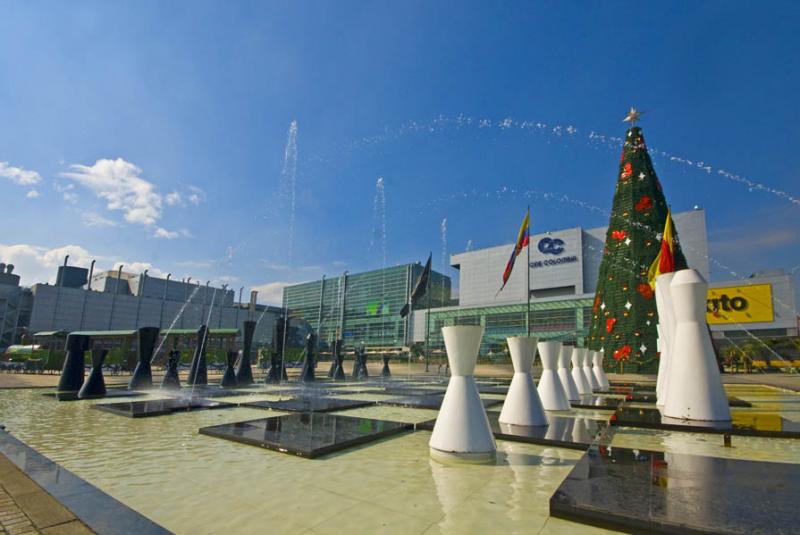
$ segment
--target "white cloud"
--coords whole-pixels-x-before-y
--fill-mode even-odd
[[[76,204],[78,200],[78,196],[74,192],[66,191],[62,193],[63,197],[63,200],[72,204]]]
[[[130,262],[111,257],[100,255],[94,255],[82,247],[75,245],[66,245],[54,248],[49,248],[27,244],[7,245],[0,243],[0,262],[15,265],[14,273],[21,276],[22,284],[29,285],[47,282],[54,284],[58,267],[63,264],[65,255],[69,255],[69,265],[75,265],[88,268],[93,259],[97,260],[95,271],[118,268],[119,264],[124,264],[123,270],[127,272],[138,273],[148,269],[151,276],[163,276],[164,272],[148,262]]]
[[[163,239],[173,239],[181,237],[191,238],[192,234],[186,229],[181,229],[176,231],[172,231],[159,227],[154,230],[153,236],[154,238]]]
[[[26,195],[26,197],[30,199],[34,199],[40,197],[40,193],[35,189],[31,189]]]
[[[176,191],[173,191],[165,196],[164,199],[167,205],[170,206],[181,205],[183,201],[182,202],[182,197],[180,193]]]
[[[188,191],[181,192],[177,191],[173,191],[164,196],[164,202],[169,206],[187,206],[187,203],[196,206],[206,201],[206,194],[202,189],[191,185],[187,187]]]
[[[85,226],[90,228],[103,227],[112,227],[117,226],[116,222],[93,212],[83,212],[81,215],[81,219],[84,225]]]
[[[119,210],[123,212],[126,221],[147,226],[154,225],[162,216],[162,198],[156,191],[154,184],[141,177],[142,170],[135,165],[120,158],[115,160],[105,159],[98,160],[93,166],[87,166],[75,164],[70,166],[71,172],[60,173],[60,176],[73,180],[90,190],[98,197],[106,201],[106,207],[110,210]]]
[[[252,290],[258,291],[258,297],[257,299],[259,303],[280,306],[282,305],[283,288],[289,285],[299,284],[295,282],[272,282],[253,287]]]
[[[41,176],[36,172],[18,167],[10,166],[8,162],[0,162],[0,176],[10,180],[17,185],[30,186],[37,184],[41,181]]]

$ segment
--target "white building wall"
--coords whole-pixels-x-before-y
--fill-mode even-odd
[[[79,330],[129,330],[145,326],[160,326],[162,330],[171,328],[182,329],[196,329],[209,318],[209,304],[203,305],[201,296],[194,304],[150,298],[142,298],[126,295],[114,295],[109,293],[72,288],[60,288],[56,286],[39,284],[33,287],[34,297],[30,325],[31,332],[58,330],[74,331]],[[239,308],[214,306],[208,325],[212,328],[243,328],[243,322],[249,318],[247,310]],[[267,312],[262,315],[259,311],[253,319],[258,321],[255,336],[256,343],[270,343],[277,315],[273,312]],[[109,326],[109,320],[113,305],[113,318]],[[84,318],[81,326],[82,312]]]

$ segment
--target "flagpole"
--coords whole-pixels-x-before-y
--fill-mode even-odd
[[[530,208],[529,205],[527,209],[528,213],[528,230],[527,260],[526,273],[527,274],[526,281],[527,316],[526,322],[527,326],[527,336],[531,337],[531,324],[530,297],[530,273],[531,269],[530,262],[531,239],[530,224]]]
[[[429,364],[430,360],[429,351],[429,330],[430,320],[431,302],[430,287],[432,276],[432,271],[428,273],[428,277],[426,283],[427,305],[428,305],[426,315],[426,326],[425,349],[425,354],[426,362],[425,373],[429,372]],[[432,250],[429,254],[429,258],[432,258]]]

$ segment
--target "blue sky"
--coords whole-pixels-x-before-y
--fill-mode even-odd
[[[14,261],[27,284],[50,277],[66,252],[76,264],[97,258],[102,269],[123,261],[129,268],[261,289],[264,300],[275,300],[283,283],[381,267],[380,210],[375,211],[376,180],[383,176],[386,202],[386,264],[422,260],[432,249],[435,269],[442,269],[442,219],[447,218],[446,250],[451,253],[513,241],[525,205],[531,203],[533,231],[606,224],[615,182],[618,148],[611,137],[624,135],[623,115],[632,104],[646,111],[642,125],[669,202],[677,212],[699,204],[707,210],[713,278],[727,281],[767,267],[800,272],[800,180],[795,152],[800,114],[796,101],[800,77],[796,28],[800,26],[800,7],[794,2],[672,2],[656,5],[628,2],[451,3],[447,2],[0,2],[0,136],[1,260]],[[284,164],[290,121],[297,120],[294,219],[291,214],[291,167]]]

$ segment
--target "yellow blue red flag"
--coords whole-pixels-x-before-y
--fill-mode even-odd
[[[530,211],[528,209],[521,225],[514,249],[508,262],[502,277],[503,282],[498,294],[502,291],[511,275],[516,259],[525,247],[529,245],[529,221]]]

